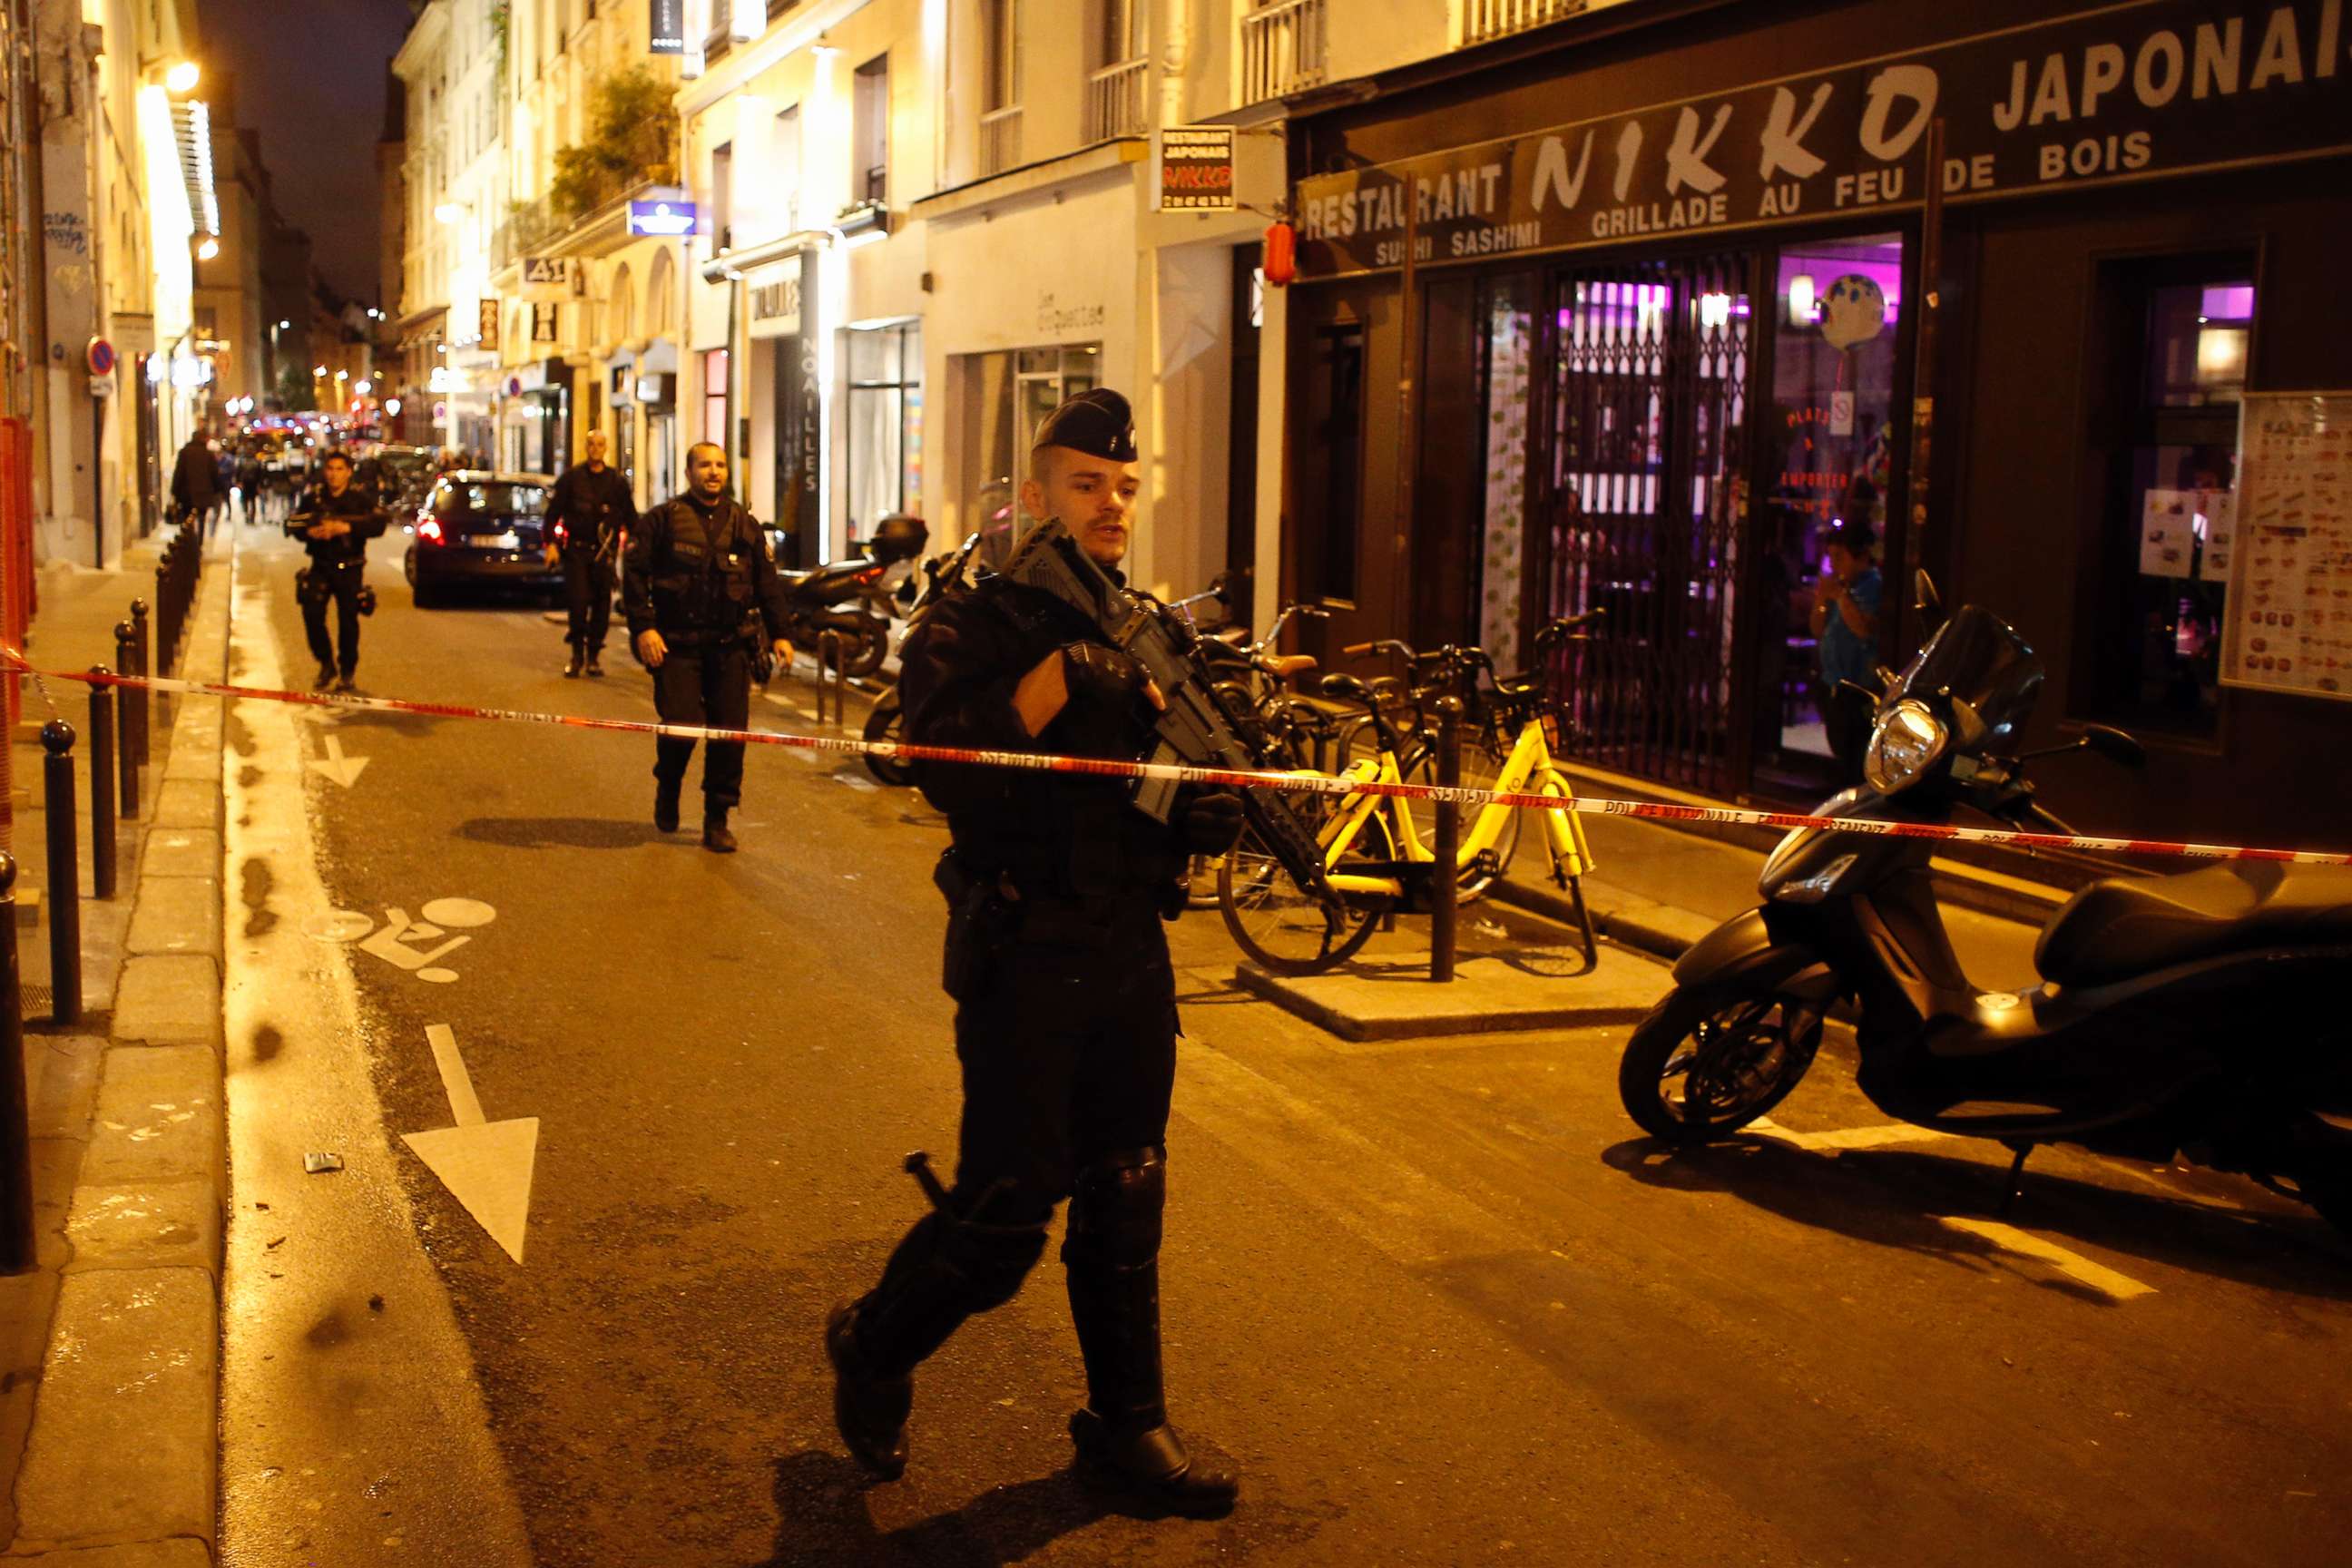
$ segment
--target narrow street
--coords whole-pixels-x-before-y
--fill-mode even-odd
[[[2334,1563],[2352,1526],[2352,1432],[2340,1348],[2352,1316],[2352,1255],[2315,1218],[2242,1184],[2042,1151],[2013,1213],[1998,1220],[2005,1152],[1885,1126],[1855,1089],[1843,1037],[1762,1135],[1670,1159],[1623,1118],[1613,1084],[1622,1029],[1347,1045],[1240,993],[1213,913],[1174,928],[1184,1011],[1164,1277],[1171,1403],[1180,1427],[1244,1472],[1244,1503],[1227,1521],[1148,1523],[1104,1514],[1064,1474],[1081,1371],[1050,1255],[1014,1305],[973,1323],[919,1375],[911,1468],[898,1484],[869,1485],[834,1436],[819,1331],[826,1304],[866,1285],[922,1202],[899,1157],[953,1151],[956,1087],[929,868],[945,834],[916,794],[874,786],[858,763],[755,748],[733,858],[650,826],[650,739],[563,729],[233,703],[228,716],[228,1074],[233,1212],[226,1248],[220,1561],[229,1563]],[[609,680],[562,680],[560,635],[531,604],[416,611],[399,578],[399,531],[376,545],[362,690],[453,703],[650,719],[649,685],[614,639]],[[488,1122],[538,1118],[521,1262],[512,1260],[400,1137],[453,1123],[432,1026],[446,1026]],[[238,542],[233,679],[307,686],[290,543],[256,528]],[[801,728],[803,688],[780,679],[754,723]],[[345,1172],[306,1176],[299,1161],[311,1136],[341,1138]]]

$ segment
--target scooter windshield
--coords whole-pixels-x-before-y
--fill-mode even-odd
[[[1974,714],[1982,730],[1959,737],[1970,750],[1993,751],[2016,735],[2029,717],[2043,680],[2044,669],[2029,645],[2001,618],[1979,605],[1962,607],[1926,641],[1898,680],[1897,695],[1925,699],[1947,689]]]

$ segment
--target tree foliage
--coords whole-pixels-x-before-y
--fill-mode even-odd
[[[551,205],[559,218],[577,219],[638,184],[675,184],[677,119],[670,103],[672,88],[651,69],[640,64],[598,81],[591,97],[589,135],[582,144],[558,150],[549,193]]]

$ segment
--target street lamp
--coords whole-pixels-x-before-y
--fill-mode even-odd
[[[327,374],[326,367],[322,364],[314,366],[312,373],[314,379],[324,379]]]
[[[219,256],[221,247],[217,237],[207,235],[203,237],[198,244],[195,251],[196,258],[200,261],[211,261]]]
[[[184,59],[175,62],[168,68],[164,79],[164,84],[168,91],[174,94],[184,94],[194,89],[198,83],[201,74],[200,67],[195,61]]]

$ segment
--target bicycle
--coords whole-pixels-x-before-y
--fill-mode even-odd
[[[1400,906],[1420,912],[1431,907],[1435,856],[1403,799],[1356,789],[1344,796],[1309,795],[1323,807],[1314,821],[1330,886],[1346,902],[1346,919],[1333,926],[1322,903],[1300,891],[1254,835],[1245,833],[1220,867],[1217,894],[1221,916],[1244,953],[1277,973],[1309,974],[1330,969],[1360,950],[1380,921]],[[1498,794],[1532,794],[1573,802],[1574,791],[1553,763],[1553,722],[1540,666],[1537,673],[1494,680],[1489,723],[1517,725],[1509,752],[1486,787]],[[1356,677],[1335,673],[1320,682],[1325,697],[1362,705],[1378,747],[1373,757],[1351,762],[1339,776],[1354,784],[1400,784],[1434,759],[1424,736],[1410,746],[1378,694]],[[1598,962],[1597,937],[1580,888],[1593,858],[1576,813],[1556,806],[1542,812],[1554,879],[1569,894],[1588,971]],[[1489,882],[1499,874],[1498,847],[1521,809],[1491,802],[1463,826],[1454,897],[1465,876]],[[1482,649],[1445,649],[1444,674],[1456,677],[1492,668]],[[1591,614],[1549,625],[1536,639],[1539,656],[1597,617]]]

